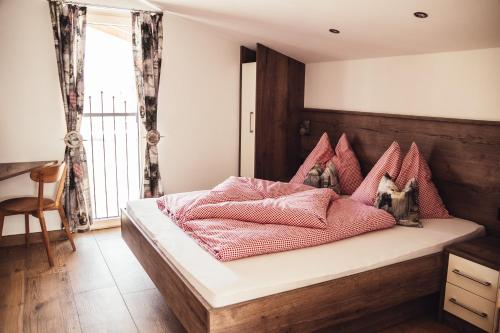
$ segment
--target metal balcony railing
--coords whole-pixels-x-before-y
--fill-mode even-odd
[[[102,90],[97,96],[88,95],[81,131],[84,138],[86,151],[94,219],[104,219],[118,217],[120,213],[120,208],[124,208],[128,200],[139,198],[140,184],[139,122],[136,105],[128,105],[127,100],[113,96],[106,98]]]

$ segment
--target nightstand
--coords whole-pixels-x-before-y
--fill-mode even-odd
[[[445,269],[444,273],[445,281],[442,289],[441,298],[440,318],[460,332],[482,332],[499,333],[499,321],[500,295],[499,285],[500,273],[500,239],[492,237],[481,238],[454,244],[445,248]]]

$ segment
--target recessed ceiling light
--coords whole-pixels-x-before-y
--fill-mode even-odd
[[[427,18],[428,16],[428,14],[424,12],[415,12],[414,15],[415,17],[420,18]]]
[[[336,34],[338,34],[341,32],[339,30],[332,28],[328,30],[330,31],[329,32]]]

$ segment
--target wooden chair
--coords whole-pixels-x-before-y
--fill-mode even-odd
[[[29,214],[39,219],[43,237],[43,241],[46,249],[50,266],[54,266],[54,260],[52,254],[49,237],[46,226],[44,211],[58,210],[64,229],[74,251],[76,251],[75,245],[61,201],[67,169],[66,164],[62,162],[63,163],[44,166],[34,170],[30,174],[30,178],[34,181],[38,182],[38,197],[19,197],[6,200],[0,203],[0,238],[3,230],[4,217],[7,216],[24,214],[25,218],[25,237],[26,247],[29,243]],[[44,198],[44,184],[58,182],[55,199]]]

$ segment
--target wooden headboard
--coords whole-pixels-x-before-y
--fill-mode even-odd
[[[433,179],[444,202],[452,215],[484,224],[490,234],[500,235],[500,122],[410,116],[386,114],[314,109],[304,109],[301,113],[301,121],[310,120],[310,133],[300,137],[300,158],[304,159],[314,146],[323,132],[327,132],[333,145],[337,142],[342,133],[346,133],[353,148],[359,159],[363,173],[367,174],[378,159],[393,141],[398,141],[405,155],[412,142],[415,141],[428,161],[433,174]]]

